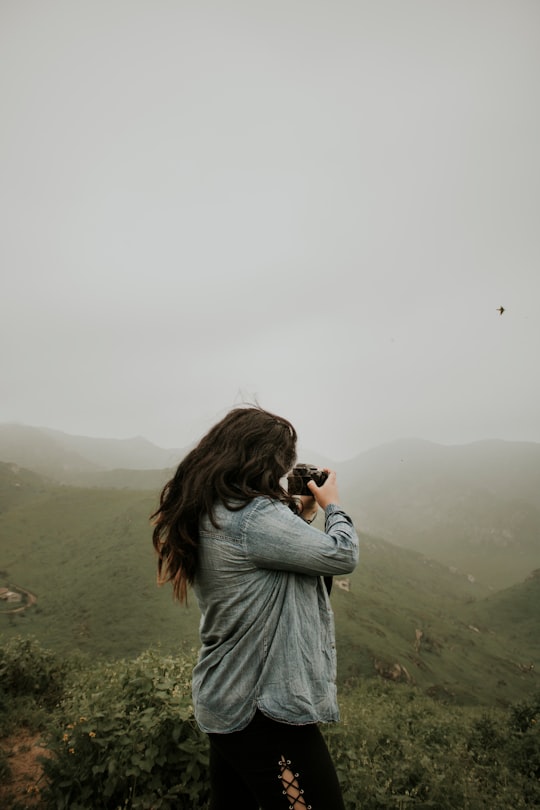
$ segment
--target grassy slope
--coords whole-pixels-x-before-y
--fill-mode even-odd
[[[538,648],[540,644],[539,622],[540,612],[540,570],[536,570],[522,583],[503,590],[465,608],[463,612],[470,622],[474,623],[481,631],[505,634],[509,640],[518,642],[525,662],[529,660],[538,662]]]
[[[36,594],[38,599],[37,607],[11,619],[2,615],[2,635],[21,633],[34,634],[47,645],[60,650],[76,649],[90,653],[121,657],[136,654],[147,647],[165,641],[171,649],[182,642],[193,644],[197,641],[198,614],[194,606],[187,610],[173,605],[169,589],[157,589],[155,582],[155,561],[151,544],[148,517],[155,504],[155,496],[137,492],[58,488],[48,494],[0,516],[0,535],[2,539],[0,570],[7,572],[4,584],[18,585]]]
[[[523,638],[515,622],[491,624],[489,606],[484,608],[485,594],[478,586],[434,561],[373,538],[364,538],[362,562],[351,577],[349,593],[335,587],[332,598],[336,618],[341,679],[355,674],[373,675],[375,659],[389,671],[395,663],[404,667],[413,682],[434,694],[456,699],[460,702],[508,702],[537,687],[536,675],[521,670],[520,665],[530,662],[540,663],[540,640],[532,640],[532,633]],[[519,604],[523,586],[514,586],[515,601]],[[487,620],[479,626],[473,624],[478,611]],[[531,622],[537,629],[539,612],[531,612]],[[424,633],[418,646],[416,638],[417,629]]]

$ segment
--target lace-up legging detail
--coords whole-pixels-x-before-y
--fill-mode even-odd
[[[294,773],[291,769],[291,760],[286,760],[283,755],[279,762],[280,772],[278,776],[284,787],[283,793],[291,803],[289,805],[289,810],[300,810],[300,808],[306,808],[306,810],[312,810],[312,805],[305,802],[304,789],[300,787],[299,779],[300,773]]]
[[[274,721],[257,712],[253,720],[244,730],[228,734],[210,734],[210,778],[212,793],[210,810],[345,810],[338,781],[326,744],[317,725],[295,726]]]

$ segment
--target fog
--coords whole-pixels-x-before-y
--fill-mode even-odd
[[[184,447],[236,404],[252,400],[293,420],[302,444],[339,461],[381,442],[413,436],[444,443],[462,443],[484,438],[540,442],[539,320],[540,268],[540,5],[533,0],[289,1],[63,0],[5,2],[0,5],[0,186],[2,294],[0,300],[0,421],[45,426],[81,435],[125,438],[141,434],[162,447]]]

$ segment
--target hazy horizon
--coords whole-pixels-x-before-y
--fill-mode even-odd
[[[529,0],[442,0],[438,3],[301,0],[293,5],[277,0],[190,3],[186,0],[48,1],[29,0],[0,7],[0,100],[4,114],[0,155],[3,291],[0,303],[0,423],[17,422],[95,438],[144,437],[162,449],[189,446],[234,405],[253,401],[292,420],[302,445],[338,462],[385,442],[411,437],[448,445],[488,439],[540,442],[540,323],[537,312],[540,295],[540,98],[540,5]]]
[[[437,441],[419,436],[407,436],[403,435],[386,440],[361,448],[349,456],[336,457],[324,452],[317,447],[311,447],[300,443],[298,447],[299,460],[321,462],[321,458],[331,462],[341,463],[350,461],[368,451],[395,444],[406,443],[424,443],[437,445],[443,447],[465,447],[472,444],[481,443],[500,442],[512,444],[529,444],[540,445],[540,443],[532,440],[522,440],[502,439],[498,437],[485,437],[464,442],[451,442]],[[71,438],[100,441],[123,442],[139,441],[148,442],[159,450],[170,451],[184,451],[197,443],[201,435],[195,435],[182,446],[160,445],[141,434],[120,437],[107,435],[91,435],[74,433],[45,425],[35,425],[14,421],[0,423],[0,427],[16,427],[41,430],[49,433],[65,435]],[[308,459],[307,454],[311,454]],[[320,456],[320,459],[314,458]]]

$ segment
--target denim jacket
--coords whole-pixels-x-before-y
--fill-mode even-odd
[[[263,497],[258,497],[235,513],[218,504],[215,513],[219,530],[206,518],[201,522],[199,551],[194,590],[201,613],[200,634],[202,647],[193,674],[193,695],[195,718],[204,732],[227,733],[242,729],[251,721],[257,709],[275,720],[300,725],[316,722],[330,722],[339,720],[336,692],[336,661],[334,619],[323,577],[350,573],[358,562],[358,539],[351,520],[340,507],[331,504],[325,509],[325,532],[306,523],[283,503]]]

